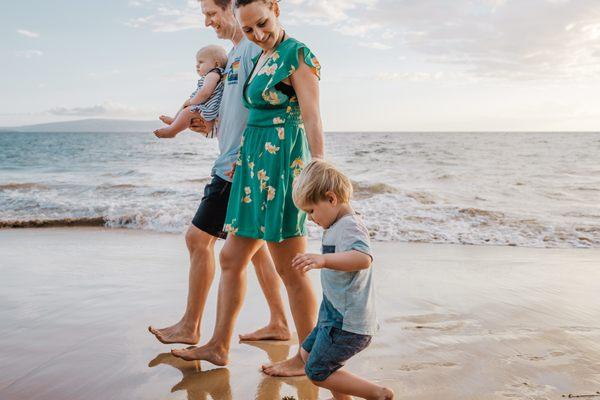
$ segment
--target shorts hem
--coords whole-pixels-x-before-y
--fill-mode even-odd
[[[303,237],[308,236],[304,233],[300,233],[296,232],[292,234],[283,234],[280,238],[264,237],[263,235],[257,236],[257,234],[253,232],[241,231],[237,231],[232,234],[238,236],[248,238],[267,241],[268,242],[272,242],[279,243],[287,239],[298,237]]]

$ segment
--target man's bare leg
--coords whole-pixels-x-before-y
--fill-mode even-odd
[[[317,301],[309,277],[291,267],[293,258],[296,254],[305,252],[306,246],[306,237],[296,237],[284,240],[280,243],[269,242],[269,249],[279,273],[286,288],[294,321],[298,334],[300,345],[316,325],[317,313]],[[304,364],[299,351],[296,355],[289,359],[282,362],[262,366],[263,371],[267,374],[273,376],[295,376],[304,375]]]
[[[207,298],[215,274],[214,245],[217,238],[191,225],[186,234],[186,242],[190,256],[189,282],[187,303],[185,313],[179,322],[169,327],[159,329],[149,328],[159,341],[166,344],[176,343],[195,344],[199,342],[199,329],[202,315]]]
[[[289,340],[291,336],[284,309],[284,304],[281,295],[280,287],[281,281],[266,245],[264,244],[255,254],[252,258],[258,280],[267,302],[270,312],[270,320],[268,325],[251,333],[239,335],[240,340],[248,341],[267,340]]]
[[[217,302],[217,319],[212,337],[204,346],[187,349],[175,349],[171,351],[173,355],[188,360],[206,360],[216,365],[223,366],[227,364],[233,328],[242,305],[246,290],[246,267],[251,258],[262,245],[262,241],[255,239],[240,237],[230,233],[220,254],[221,274]]]

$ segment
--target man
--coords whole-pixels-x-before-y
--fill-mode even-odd
[[[252,58],[261,51],[258,47],[245,38],[231,10],[231,0],[200,0],[205,20],[205,25],[213,28],[220,39],[230,40],[234,46],[228,57],[223,95],[219,113],[218,141],[220,153],[211,172],[212,180],[205,188],[203,197],[197,212],[186,234],[186,242],[190,256],[189,286],[186,310],[180,321],[171,326],[160,329],[148,327],[160,342],[167,344],[175,343],[192,344],[198,343],[201,320],[208,293],[214,277],[215,270],[214,247],[217,238],[223,238],[227,235],[223,231],[232,177],[231,168],[237,156],[248,113],[242,103],[242,92],[244,84],[252,68]],[[258,279],[270,309],[270,321],[267,326],[247,335],[240,335],[241,340],[287,340],[291,337],[284,311],[283,303],[280,293],[280,280],[266,246],[264,244],[255,254],[252,259]],[[199,132],[204,131],[204,121],[200,118],[193,120],[192,129]]]

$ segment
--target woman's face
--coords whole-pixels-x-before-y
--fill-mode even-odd
[[[237,17],[243,31],[250,41],[255,43],[265,51],[272,50],[276,45],[282,30],[278,20],[279,12],[278,4],[275,2],[271,7],[262,0],[259,0],[252,3],[240,7],[236,9]]]

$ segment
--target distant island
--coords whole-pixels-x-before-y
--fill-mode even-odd
[[[66,133],[85,132],[97,132],[101,133],[118,132],[146,132],[155,130],[163,124],[159,121],[142,121],[130,120],[108,119],[82,119],[82,120],[58,122],[12,127],[0,127],[0,132],[42,132],[53,133],[62,132]]]

